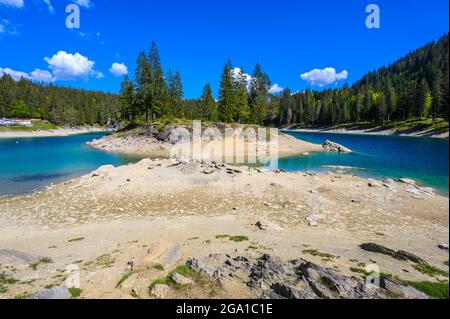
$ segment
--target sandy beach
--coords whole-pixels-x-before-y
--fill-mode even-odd
[[[153,135],[142,132],[131,131],[118,134],[114,134],[106,136],[99,140],[92,141],[89,145],[95,148],[106,151],[127,154],[138,155],[152,157],[157,157],[170,158],[171,150],[174,145],[168,141],[159,141]],[[303,154],[313,152],[322,151],[323,149],[321,145],[314,144],[299,140],[294,137],[284,134],[279,134],[278,141],[278,156],[282,157]],[[256,143],[248,143],[247,139],[243,142],[240,138],[234,137],[233,143],[237,143],[242,142],[245,147],[240,150],[235,148],[233,152],[234,156],[247,156],[249,147],[252,146],[259,151],[264,147],[264,153],[268,153],[270,147],[270,143],[262,146]],[[212,141],[202,140],[202,149],[204,150],[208,147],[212,149],[222,149],[222,154],[225,154],[225,145],[223,141]],[[209,153],[203,158],[215,159],[223,162],[224,157],[218,158]]]
[[[399,132],[395,130],[366,129],[349,129],[343,128],[337,129],[333,129],[323,128],[325,129],[317,128],[305,128],[301,129],[287,129],[284,131],[301,132],[326,133],[352,134],[377,135],[394,135],[401,136],[424,137],[436,138],[449,139],[449,131],[437,132],[428,130],[408,132]]]
[[[100,132],[104,132],[105,130],[104,128],[94,127],[84,127],[80,128],[62,128],[50,130],[28,131],[12,131],[14,130],[6,131],[0,131],[0,139],[15,138],[23,138],[46,137],[67,136],[74,135],[91,133]]]
[[[272,172],[257,168],[235,167],[213,162],[187,162],[164,159],[145,159],[136,164],[119,167],[105,166],[88,175],[61,184],[49,186],[45,190],[29,195],[0,198],[0,271],[18,281],[6,287],[0,298],[29,296],[40,290],[60,286],[67,277],[64,271],[69,264],[80,268],[81,298],[258,298],[270,288],[263,285],[256,287],[249,285],[244,260],[257,262],[265,254],[285,260],[302,259],[325,267],[336,276],[361,279],[362,274],[355,271],[371,264],[377,265],[381,271],[406,280],[435,281],[447,278],[421,272],[414,262],[364,250],[358,246],[364,243],[375,243],[418,256],[434,267],[448,271],[448,251],[437,246],[448,241],[449,231],[448,210],[449,200],[430,189],[415,185],[414,181],[369,180],[341,172],[324,174]],[[185,289],[175,285],[158,285],[150,289],[152,283],[188,261],[207,272],[213,265],[200,258],[222,259],[231,258],[225,265],[233,264],[235,276],[198,278]],[[11,258],[11,251],[21,252],[30,258]],[[40,256],[37,266],[31,268],[27,260],[33,260],[33,256]]]

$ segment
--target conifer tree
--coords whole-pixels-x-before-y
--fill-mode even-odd
[[[233,122],[234,118],[233,116],[234,114],[236,99],[235,93],[233,87],[233,80],[231,72],[232,71],[231,66],[231,60],[227,60],[229,61],[225,64],[222,76],[219,93],[219,101],[218,106],[219,106],[218,110],[219,120],[224,122],[229,123]]]

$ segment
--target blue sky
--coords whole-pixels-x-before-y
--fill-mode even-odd
[[[158,43],[164,69],[172,68],[181,72],[186,99],[200,96],[204,84],[210,82],[216,95],[224,63],[230,57],[235,67],[243,67],[246,72],[251,73],[256,62],[260,63],[275,85],[295,91],[307,88],[321,89],[320,84],[331,82],[327,87],[333,87],[356,81],[367,72],[389,63],[432,40],[436,40],[449,30],[448,0],[425,1],[421,0],[346,0],[334,1],[330,0],[228,1],[187,0],[181,1],[129,0],[0,0],[0,72],[7,72],[53,82],[60,85],[114,92],[118,92],[124,67],[133,75],[137,54],[143,50],[148,51],[152,39]],[[66,26],[66,5],[79,2],[82,28],[69,30]],[[381,10],[381,29],[368,29],[365,25],[366,16],[365,7],[371,3],[377,4]],[[311,82],[311,75],[330,77],[330,82]],[[337,74],[327,71],[307,73],[313,69],[334,68]],[[110,72],[113,63],[117,63],[113,70],[116,75]]]

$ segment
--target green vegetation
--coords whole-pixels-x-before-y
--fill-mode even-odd
[[[405,283],[417,289],[418,290],[423,292],[432,298],[439,299],[449,299],[449,283],[447,282],[420,282],[406,281],[403,283]]]
[[[0,285],[11,285],[15,284],[19,282],[20,281],[12,277],[10,277],[4,273],[0,273]]]
[[[240,242],[247,241],[250,239],[246,236],[238,235],[240,236],[233,236],[229,238],[229,240],[235,242]]]
[[[223,239],[230,238],[230,235],[225,235],[227,234],[223,235],[216,235],[215,238],[218,239]]]
[[[424,274],[428,275],[432,277],[437,276],[441,276],[448,277],[449,273],[433,266],[424,264],[415,264],[414,267],[416,270]]]
[[[134,274],[134,272],[132,271],[125,273],[118,282],[115,287],[117,290],[117,288],[121,288],[122,284],[127,280],[128,280],[130,276]]]
[[[167,285],[172,288],[179,290],[181,289],[185,289],[188,287],[185,285],[180,285],[173,281],[172,277],[173,273],[177,273],[191,279],[195,282],[201,285],[205,284],[206,282],[203,276],[200,272],[195,271],[187,265],[183,265],[176,268],[176,269],[168,273],[167,276],[158,278],[153,281],[149,287],[150,292],[156,285],[162,284],[163,285]]]
[[[225,239],[229,239],[231,241],[236,242],[240,242],[247,241],[250,239],[246,236],[240,235],[236,236],[232,236],[225,234],[221,235],[216,235],[215,238],[218,239],[222,240]]]
[[[42,121],[38,120],[39,121],[34,121],[32,126],[18,126],[4,127],[0,127],[0,131],[26,131],[24,132],[31,131],[36,131],[41,130],[41,131],[57,129],[58,127],[56,125],[46,121]]]
[[[19,294],[14,297],[14,299],[27,299],[32,297],[34,295],[28,292],[24,292],[20,294]]]
[[[115,264],[115,259],[108,254],[105,254],[98,257],[97,257],[95,261],[97,265],[101,266],[110,267]]]
[[[82,241],[86,238],[83,237],[77,237],[79,238],[75,238],[71,239],[68,241],[69,243]]]
[[[71,294],[72,298],[77,298],[81,296],[82,290],[78,288],[70,288],[68,289],[70,294]]]
[[[163,265],[159,263],[156,264],[155,265],[154,263],[153,268],[160,271],[164,271],[165,269]]]
[[[30,264],[29,267],[34,270],[37,270],[40,265],[44,264],[48,264],[53,263],[52,259],[47,257],[46,257],[42,259],[38,262]]]
[[[6,74],[0,77],[0,118],[4,117],[17,118],[31,118],[47,120],[52,123],[60,125],[69,125],[98,124],[103,125],[107,123],[109,119],[116,119],[116,115],[119,105],[119,99],[117,95],[94,91],[89,91],[49,85],[38,84],[26,79],[16,81],[10,76]],[[53,126],[44,122],[33,128],[11,128],[21,130],[49,129]]]
[[[339,257],[326,253],[324,253],[314,249],[309,249],[307,250],[303,250],[303,253],[306,254],[311,255],[316,257],[320,257],[325,259],[329,259],[329,260],[338,258]]]

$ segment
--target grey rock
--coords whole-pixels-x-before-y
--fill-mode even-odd
[[[174,126],[170,125],[166,125],[168,126],[165,126],[163,131],[156,136],[158,137],[156,137],[158,141],[162,141],[165,142],[169,141],[171,136],[174,129]]]
[[[440,244],[437,246],[441,249],[445,250],[449,250],[449,244],[447,243],[442,243],[444,244]]]
[[[390,279],[381,278],[380,281],[380,287],[384,289],[385,289],[396,297],[397,296],[406,299],[429,299],[428,296],[424,293],[414,288]]]
[[[39,291],[30,298],[30,299],[34,299],[55,300],[60,300],[71,299],[71,295],[68,289],[65,285],[61,285],[63,286],[56,287],[49,289],[44,289]]]
[[[337,143],[327,140],[322,146],[326,151],[336,152],[343,153],[349,153],[353,152],[349,149]]]
[[[192,285],[194,284],[193,280],[182,275],[178,273],[174,272],[171,277],[174,282],[180,285]]]
[[[169,293],[170,293],[170,287],[164,284],[158,284],[154,287],[152,288],[151,293],[156,299],[163,299],[167,298]]]
[[[0,264],[15,265],[25,265],[29,264],[36,263],[43,259],[43,257],[28,253],[21,252],[14,250],[9,250],[3,249],[1,250],[0,251]]]
[[[425,260],[409,252],[401,250],[397,251],[378,244],[372,243],[365,243],[360,245],[360,248],[367,251],[387,255],[400,260],[407,260],[420,264],[428,264]]]

